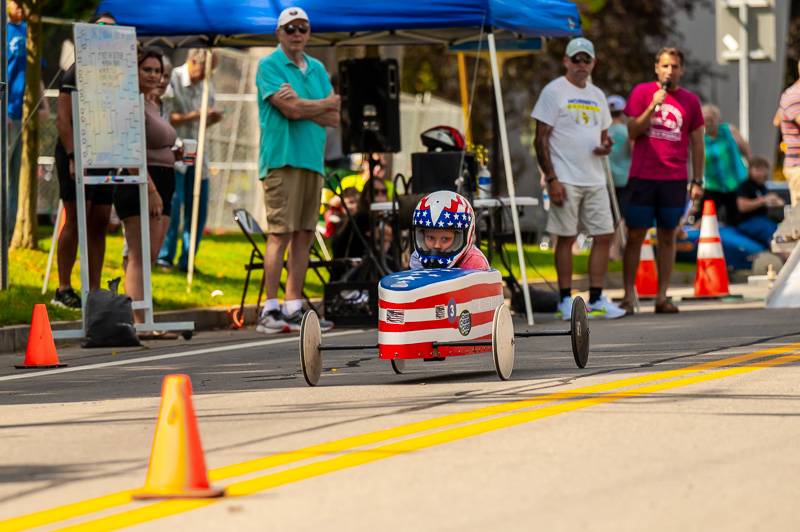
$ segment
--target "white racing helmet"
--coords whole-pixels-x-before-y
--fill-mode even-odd
[[[414,246],[419,256],[421,264],[426,268],[449,268],[456,264],[473,245],[475,232],[474,211],[466,198],[454,192],[448,191],[438,191],[423,197],[417,205],[414,211],[412,225],[414,240]],[[449,229],[454,231],[454,239],[449,248],[444,250],[428,248],[425,242],[425,229]]]

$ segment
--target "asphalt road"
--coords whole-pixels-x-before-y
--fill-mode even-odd
[[[661,316],[645,313],[615,321],[591,322],[591,355],[587,369],[575,368],[568,337],[518,339],[515,370],[511,381],[498,381],[488,356],[410,363],[406,375],[398,376],[372,352],[326,352],[320,386],[307,388],[299,367],[295,336],[263,337],[251,331],[219,331],[199,334],[191,341],[151,343],[148,348],[119,351],[63,349],[59,352],[68,369],[33,372],[12,370],[13,357],[0,355],[0,531],[31,527],[103,529],[135,525],[142,529],[351,530],[536,530],[796,530],[800,521],[797,442],[800,437],[800,316],[796,310],[764,310],[749,302],[717,304],[684,304],[680,315]],[[162,377],[169,373],[188,373],[212,484],[229,488],[226,498],[186,502],[132,502],[126,491],[143,485],[157,415]],[[375,331],[340,331],[324,337],[326,343],[375,343]],[[565,324],[537,315],[536,331],[565,328]]]

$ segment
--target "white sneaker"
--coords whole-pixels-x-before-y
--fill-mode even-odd
[[[606,295],[602,295],[595,303],[590,305],[588,315],[589,319],[617,319],[626,315],[626,311],[608,299]]]
[[[289,331],[289,327],[280,310],[272,310],[263,315],[259,318],[256,330],[257,332],[265,334],[275,334]]]
[[[562,299],[562,300],[558,305],[558,309],[555,315],[566,321],[570,320],[573,302],[573,297],[569,296]]]

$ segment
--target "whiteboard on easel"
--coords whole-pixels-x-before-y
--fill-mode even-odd
[[[124,168],[141,167],[146,155],[144,151],[144,117],[138,83],[137,44],[135,29],[131,27],[77,23],[74,27],[76,58],[76,82],[78,95],[80,128],[80,155],[83,168]],[[115,179],[115,182],[138,182],[138,175]]]

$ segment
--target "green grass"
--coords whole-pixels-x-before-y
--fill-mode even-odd
[[[243,235],[234,234],[204,236],[196,260],[196,269],[191,292],[187,292],[186,274],[178,271],[165,272],[157,267],[153,268],[152,282],[155,310],[238,305],[244,284],[245,273],[244,266],[249,260],[251,245]],[[48,315],[52,321],[80,319],[80,312],[61,308],[50,304],[54,291],[57,287],[57,273],[55,263],[50,276],[47,293],[42,295],[41,290],[46,266],[52,228],[43,228],[40,233],[39,250],[14,250],[9,253],[9,281],[11,288],[0,292],[0,326],[4,325],[29,323],[34,303],[48,303]],[[105,262],[102,278],[102,286],[115,277],[123,277],[121,249],[122,245],[122,235],[108,235]],[[310,271],[305,288],[311,297],[319,297],[322,293],[322,286],[318,278]],[[256,303],[261,272],[256,271],[248,292],[247,303]],[[80,287],[80,267],[77,262],[72,274],[73,287]],[[214,298],[210,295],[217,289],[224,293]]]

